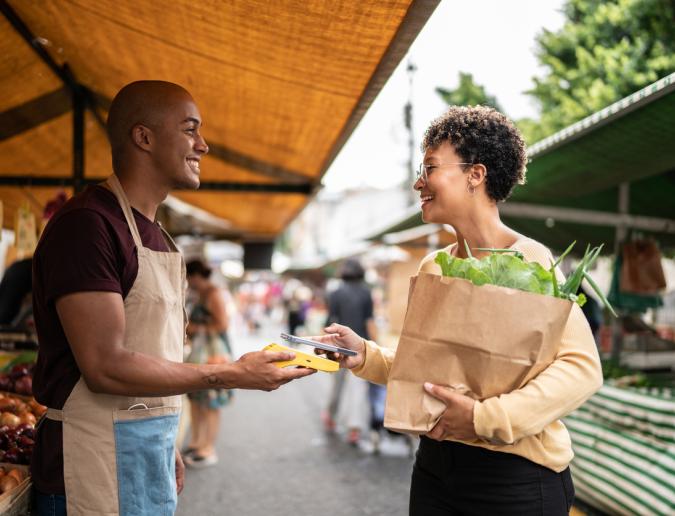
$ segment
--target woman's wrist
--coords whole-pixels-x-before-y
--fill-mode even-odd
[[[361,338],[361,344],[360,349],[356,349],[357,355],[353,358],[359,361],[348,368],[353,371],[356,370],[361,369],[365,363],[366,358],[367,342],[366,338]]]

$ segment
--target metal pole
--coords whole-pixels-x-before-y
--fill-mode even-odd
[[[611,361],[619,364],[623,342],[622,327],[621,321],[616,318],[611,319],[612,340]],[[630,210],[630,183],[624,182],[619,185],[618,206],[618,212],[623,215],[628,214]],[[627,238],[627,227],[621,224],[616,227],[614,253],[617,258],[621,250],[621,246]]]
[[[409,196],[410,204],[414,204],[416,196],[412,186],[415,180],[415,167],[414,163],[415,149],[414,137],[413,114],[413,85],[414,73],[418,68],[409,60],[406,70],[408,72],[409,84],[409,98],[404,108],[404,122],[408,132],[408,151],[409,151],[407,167],[408,167],[408,182],[406,186]]]

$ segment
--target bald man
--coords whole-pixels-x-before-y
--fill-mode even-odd
[[[48,407],[47,416],[37,434],[32,466],[36,514],[134,514],[173,514],[183,482],[183,463],[174,446],[181,394],[208,388],[235,388],[272,390],[292,380],[312,374],[310,369],[279,369],[273,362],[293,359],[292,353],[250,352],[234,363],[218,365],[181,364],[185,333],[184,298],[185,272],[181,254],[155,219],[158,206],[174,188],[199,188],[200,160],[209,151],[201,132],[202,118],[189,92],[173,83],[143,80],[125,86],[112,101],[107,127],[112,152],[113,174],[105,183],[90,187],[72,199],[53,217],[44,232],[34,256],[34,312],[40,347],[33,385],[36,400]]]

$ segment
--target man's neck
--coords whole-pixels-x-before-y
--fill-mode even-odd
[[[154,221],[158,207],[167,197],[170,190],[166,185],[156,180],[152,175],[126,171],[122,173],[117,173],[118,178],[127,197],[130,205],[150,220]]]

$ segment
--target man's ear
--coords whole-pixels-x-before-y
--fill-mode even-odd
[[[487,169],[483,164],[475,164],[470,167],[468,175],[468,180],[471,185],[475,188],[482,184],[486,181]]]
[[[151,129],[144,125],[140,124],[135,124],[132,128],[131,132],[132,140],[137,146],[146,151],[151,150],[154,139],[154,136]]]

